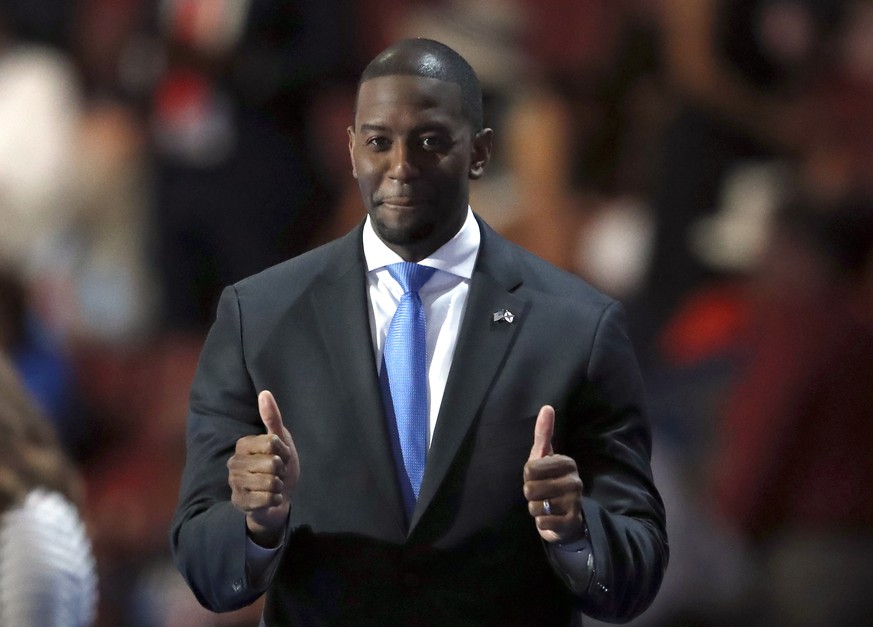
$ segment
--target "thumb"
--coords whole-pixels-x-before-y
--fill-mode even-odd
[[[271,435],[277,435],[284,443],[288,444],[280,411],[274,397],[270,391],[264,389],[258,396],[259,414],[267,430],[267,433]]]
[[[534,439],[532,448],[530,453],[529,460],[537,459],[553,454],[552,439],[554,431],[555,415],[555,411],[553,407],[549,405],[545,405],[541,408],[537,418],[534,433]]]

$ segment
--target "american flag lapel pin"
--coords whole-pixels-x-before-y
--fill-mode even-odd
[[[502,309],[497,311],[492,314],[492,322],[504,322],[509,324],[513,323],[515,316],[512,312],[506,309]]]

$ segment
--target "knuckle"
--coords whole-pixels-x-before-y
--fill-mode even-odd
[[[281,457],[277,455],[272,457],[272,462],[273,470],[274,474],[279,475],[283,474],[284,468],[285,470],[285,465]]]

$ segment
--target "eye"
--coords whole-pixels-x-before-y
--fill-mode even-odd
[[[384,151],[390,147],[390,141],[385,137],[379,136],[375,136],[367,139],[366,144],[367,146],[376,151]]]
[[[441,135],[429,135],[421,137],[420,144],[425,150],[439,152],[445,152],[450,146],[449,138]]]

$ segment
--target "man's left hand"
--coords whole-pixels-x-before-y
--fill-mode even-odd
[[[555,454],[552,447],[552,437],[554,432],[555,412],[551,406],[545,404],[538,414],[534,434],[534,441],[529,458],[524,468],[524,494],[528,502],[528,509],[535,521],[540,536],[548,542],[567,544],[584,538],[585,528],[582,510],[583,484],[579,476],[575,460],[568,456]]]

